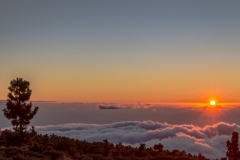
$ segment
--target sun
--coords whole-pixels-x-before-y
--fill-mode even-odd
[[[213,100],[212,100],[209,102],[211,106],[217,105],[215,104],[217,103]]]

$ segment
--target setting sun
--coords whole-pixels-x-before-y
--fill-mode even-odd
[[[211,106],[213,106],[217,103],[213,100],[209,102]]]

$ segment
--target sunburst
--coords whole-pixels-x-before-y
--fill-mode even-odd
[[[208,103],[212,106],[215,106],[216,105],[216,101],[212,100]]]

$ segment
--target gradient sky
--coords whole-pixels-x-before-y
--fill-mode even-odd
[[[133,1],[124,0],[118,1],[106,0],[102,1],[76,0],[67,1],[57,0],[43,0],[39,1],[25,0],[0,0],[0,99],[7,99],[7,88],[11,80],[17,77],[30,81],[33,92],[31,100],[53,100],[63,102],[107,102],[121,103],[144,102],[202,102],[214,97],[219,101],[230,102],[238,102],[240,93],[240,75],[239,71],[240,65],[239,61],[240,57],[240,1],[207,0],[195,1],[190,0],[174,1],[165,0],[159,1],[143,1],[139,0]]]

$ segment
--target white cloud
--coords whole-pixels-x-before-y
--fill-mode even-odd
[[[90,142],[97,141],[101,141],[107,138],[110,142],[115,143],[122,142],[126,145],[139,146],[140,143],[145,143],[147,147],[152,147],[154,144],[161,143],[163,144],[165,149],[173,150],[176,149],[180,150],[184,150],[189,153],[196,154],[201,153],[209,158],[216,158],[225,157],[226,149],[226,141],[231,139],[231,134],[234,130],[240,133],[240,127],[239,125],[222,122],[212,125],[208,125],[204,127],[199,127],[192,125],[172,125],[167,123],[163,123],[150,121],[125,121],[121,122],[107,124],[90,124],[76,123],[59,125],[37,126],[36,127],[37,132],[43,134],[55,134],[61,136],[66,136],[77,139],[82,140],[86,140]]]

